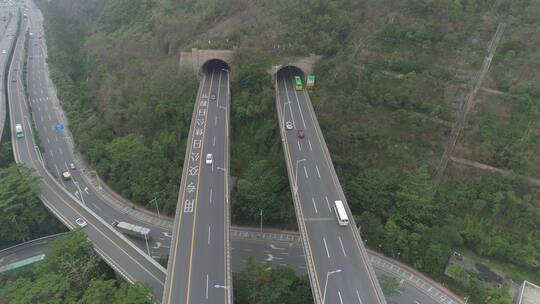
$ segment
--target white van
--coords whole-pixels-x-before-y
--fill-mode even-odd
[[[334,204],[334,210],[336,214],[338,222],[338,224],[341,226],[347,226],[349,223],[349,219],[344,207],[343,202],[340,200],[336,200]]]

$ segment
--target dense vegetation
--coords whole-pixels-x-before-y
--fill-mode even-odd
[[[235,273],[233,277],[234,293],[234,304],[249,304],[253,303],[264,304],[280,303],[295,304],[302,304],[313,303],[308,277],[297,277],[292,269],[279,267],[273,268],[269,265],[260,265],[255,263],[251,258],[241,270]]]
[[[55,303],[76,304],[97,304],[101,303],[124,304],[149,304],[154,303],[148,298],[149,288],[145,285],[125,283],[119,284],[114,279],[114,273],[100,258],[93,250],[91,244],[82,232],[73,232],[65,236],[61,237],[56,240],[51,250],[42,262],[35,264],[28,270],[23,270],[18,273],[3,277],[0,281],[0,298],[14,304]]]
[[[166,213],[174,211],[196,83],[189,73],[177,72],[178,51],[192,47],[236,46],[231,86],[233,91],[231,165],[236,182],[233,200],[233,215],[235,223],[254,224],[261,209],[268,223],[291,227],[295,222],[275,118],[273,88],[267,71],[272,63],[286,62],[289,58],[314,53],[324,56],[316,65],[318,88],[311,96],[343,187],[368,245],[402,259],[434,276],[440,276],[449,255],[455,248],[466,247],[478,253],[538,273],[540,269],[540,192],[526,185],[518,175],[497,176],[451,165],[433,199],[433,171],[440,158],[456,112],[480,68],[489,42],[500,20],[510,24],[485,85],[501,91],[499,105],[484,114],[474,112],[458,144],[457,154],[519,173],[538,177],[539,128],[538,53],[540,4],[533,1],[458,0],[357,1],[289,0],[266,1],[237,0],[224,7],[208,0],[184,1],[105,0],[101,1],[41,1],[45,13],[51,68],[80,150],[108,183],[122,194],[144,205],[157,194]],[[477,112],[496,99],[481,94]]]
[[[25,167],[18,165],[12,164],[6,167],[0,167],[0,223],[0,248],[4,248],[21,242],[64,230],[60,223],[50,215],[41,202],[39,198],[39,186],[37,178],[33,175],[31,171]]]

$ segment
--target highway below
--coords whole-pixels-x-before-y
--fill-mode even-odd
[[[305,261],[302,246],[298,234],[293,232],[279,233],[267,233],[261,238],[259,234],[251,229],[245,229],[241,227],[234,227],[231,231],[232,269],[237,272],[244,267],[251,257],[258,263],[266,263],[272,267],[290,267],[299,275],[306,275]],[[420,289],[415,278],[403,279],[410,276],[397,261],[387,258],[372,251],[367,251],[371,260],[380,261],[373,264],[376,274],[379,279],[393,278],[399,282],[399,288],[395,289],[388,298],[389,303],[400,304],[462,304],[463,302],[450,292],[435,284]],[[53,235],[19,244],[6,249],[0,250],[0,269],[20,263],[27,259],[47,255],[55,239],[63,234]],[[433,292],[436,288],[445,296],[437,296]],[[380,260],[388,262],[386,267],[382,267]],[[429,278],[419,278],[425,282],[429,282]]]
[[[152,229],[147,243],[143,240],[129,238],[132,242],[152,257],[159,257],[167,254],[169,248],[160,248],[171,241],[170,229],[165,228],[158,225],[153,225],[147,221],[142,222],[127,215],[121,210],[115,208],[88,179],[86,173],[81,170],[79,159],[74,156],[73,140],[68,127],[68,123],[56,94],[55,88],[49,76],[47,61],[47,51],[43,29],[43,18],[39,10],[29,2],[27,14],[30,22],[30,28],[28,32],[27,77],[28,102],[39,140],[43,159],[50,173],[58,178],[64,188],[107,222],[111,223],[115,220],[124,221]],[[72,176],[68,181],[61,179],[61,173],[65,170],[69,171]],[[70,163],[75,165],[75,169],[69,168]]]
[[[194,108],[189,136],[187,143],[184,166],[177,207],[168,265],[168,273],[162,303],[185,303],[232,303],[232,287],[230,265],[229,232],[229,187],[228,183],[229,165],[229,107],[230,103],[228,66],[220,61],[211,61],[202,66],[202,77]]]
[[[95,249],[111,267],[131,283],[136,281],[146,283],[151,287],[155,298],[160,300],[165,279],[165,269],[128,239],[110,226],[111,217],[115,215],[114,210],[103,210],[107,204],[92,191],[91,185],[87,185],[77,170],[70,170],[72,177],[66,181],[61,179],[58,171],[64,170],[67,164],[73,162],[73,150],[66,140],[67,128],[60,115],[59,106],[53,86],[48,74],[46,62],[46,49],[42,26],[43,19],[40,12],[32,2],[26,2],[28,19],[24,19],[9,72],[8,90],[11,130],[15,129],[15,124],[22,124],[25,138],[16,138],[13,131],[12,136],[13,153],[16,161],[36,170],[36,174],[41,175],[41,199],[54,215],[70,229],[83,229],[94,245]],[[27,74],[28,100],[26,97],[23,85],[23,67],[26,58],[28,63]],[[33,135],[34,125],[43,149],[43,155],[38,148]],[[79,228],[75,223],[76,218],[83,218],[87,223],[87,227]],[[24,46],[25,33],[28,33],[28,53],[25,57]],[[60,130],[59,125],[64,125]]]
[[[4,72],[8,63],[9,57],[12,51],[16,29],[19,18],[19,12],[6,3],[0,6],[0,76],[0,92],[2,92],[0,95],[0,139],[3,138],[3,130],[5,125],[5,121],[7,117],[7,110],[5,97]]]
[[[386,302],[372,268],[338,180],[308,94],[306,90],[296,91],[294,85],[294,75],[302,76],[302,71],[292,67],[285,67],[278,71],[276,77],[277,110],[284,151],[299,228],[302,236],[307,267],[314,297],[316,303],[335,303],[382,304]],[[350,222],[348,226],[339,226],[333,208],[335,200],[341,200],[345,205]],[[291,122],[293,126],[291,131],[285,127],[287,122]],[[298,130],[304,130],[304,137],[299,136]]]

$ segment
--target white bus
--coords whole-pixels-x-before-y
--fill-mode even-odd
[[[340,226],[347,226],[349,223],[349,219],[345,209],[342,201],[340,200],[336,200],[334,205],[334,209]]]

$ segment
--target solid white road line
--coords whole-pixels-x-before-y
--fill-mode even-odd
[[[363,303],[360,297],[359,292],[360,291],[356,290],[356,294],[359,302],[360,304],[364,304]]]
[[[211,205],[212,203],[213,189],[210,189],[210,196],[209,201]]]
[[[300,141],[297,141],[299,151],[302,151],[300,143]]]
[[[303,168],[304,166],[304,170],[306,178],[309,179],[309,178],[306,167],[304,164]]]
[[[325,196],[326,201],[329,211],[332,212],[332,209],[331,209],[329,201],[327,196]]]
[[[208,235],[207,242],[209,246],[210,244],[210,238],[211,230],[211,226],[209,226],[208,229]]]
[[[341,237],[337,237],[339,238],[339,240],[343,254],[346,258],[347,255],[345,251],[343,243]]]
[[[320,172],[318,166],[316,165],[315,164],[316,168],[317,174],[320,179],[321,177]]]
[[[208,299],[208,292],[209,280],[209,276],[207,273],[206,278],[206,299]]]
[[[324,237],[323,236],[323,240],[327,255],[328,258],[330,258],[330,256],[326,241]]]
[[[213,146],[215,146],[216,137],[214,135],[213,140]]]
[[[312,196],[312,200],[314,208],[316,213],[318,213],[317,207],[315,201],[313,197]]]
[[[312,145],[309,139],[308,138],[308,143],[311,151],[313,151]]]
[[[338,289],[338,294],[341,304],[343,304],[343,302],[341,294],[339,290]]]

